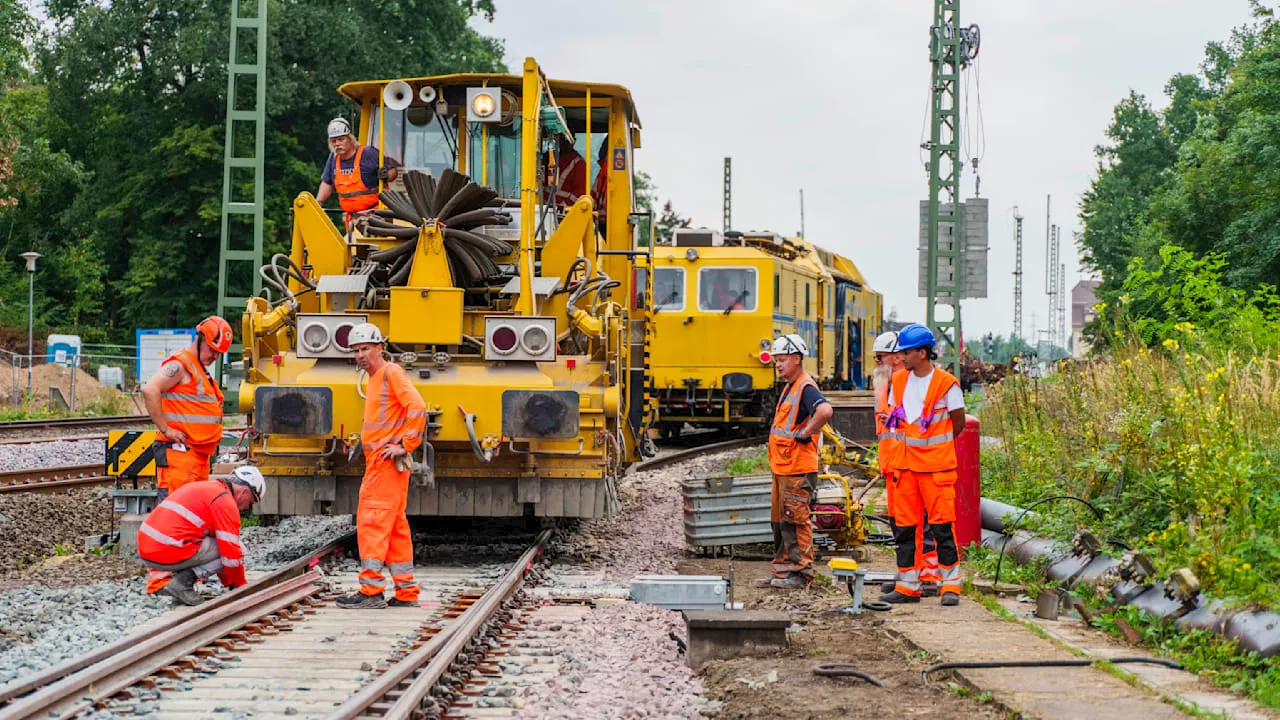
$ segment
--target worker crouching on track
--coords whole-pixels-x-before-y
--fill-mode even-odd
[[[897,346],[905,368],[892,374],[891,410],[885,424],[889,436],[903,443],[896,461],[893,483],[896,556],[898,573],[894,590],[881,598],[892,603],[918,602],[921,594],[920,570],[917,565],[915,534],[927,511],[928,530],[937,544],[942,606],[958,605],[962,579],[953,527],[955,516],[955,491],[957,461],[954,440],[964,430],[966,419],[962,394],[957,378],[931,362],[936,358],[932,331],[921,325],[910,325],[899,333]]]
[[[153,571],[164,573],[166,577],[158,590],[149,592],[162,592],[187,605],[198,605],[204,598],[194,591],[194,583],[217,573],[222,584],[230,590],[246,584],[243,546],[240,539],[240,515],[261,499],[265,489],[265,479],[255,467],[243,466],[235,469],[229,477],[186,484],[171,494],[150,512],[139,529],[138,550],[142,561]]]
[[[896,536],[896,527],[894,520],[895,463],[899,461],[903,446],[903,441],[887,430],[885,424],[890,414],[889,391],[893,374],[903,369],[902,359],[897,347],[898,333],[890,331],[877,336],[873,346],[876,366],[873,376],[873,388],[876,400],[876,428],[879,441],[877,459],[880,472],[885,482],[886,512],[891,532]],[[940,576],[935,542],[923,521],[917,525],[915,536],[916,559],[915,566],[920,572],[922,596],[937,595]],[[891,592],[897,582],[887,582],[882,587],[883,592]]]
[[[157,372],[141,389],[147,411],[159,432],[154,449],[157,471],[157,487],[160,491],[160,500],[187,483],[209,479],[210,464],[222,438],[222,392],[207,370],[217,357],[229,349],[232,341],[232,330],[222,317],[209,316],[196,327],[196,337],[190,345],[168,357]]]
[[[806,344],[798,335],[787,335],[774,341],[772,349],[777,375],[787,382],[778,403],[770,432],[768,451],[773,480],[771,498],[771,524],[774,536],[775,554],[771,567],[773,578],[756,581],[758,586],[788,589],[806,587],[813,578],[813,540],[810,522],[810,500],[817,481],[819,455],[816,438],[833,414],[832,408],[813,380],[803,369],[803,358],[809,353]]]
[[[348,339],[357,363],[369,376],[361,436],[366,468],[361,486],[356,520],[361,568],[358,591],[335,601],[339,607],[350,609],[374,609],[417,606],[419,591],[413,576],[413,552],[409,524],[405,513],[411,463],[409,455],[420,445],[426,422],[426,405],[402,368],[382,357],[384,339],[376,325],[365,323],[352,328]],[[394,586],[394,598],[388,603],[383,597],[388,569]]]

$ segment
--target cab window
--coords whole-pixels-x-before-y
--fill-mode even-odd
[[[654,275],[655,300],[654,307],[655,311],[679,312],[683,310],[685,305],[685,272],[683,268],[656,268]]]
[[[754,311],[757,306],[757,280],[755,268],[702,268],[699,272],[699,310],[706,312],[743,311],[747,312]]]
[[[415,104],[404,110],[387,110],[385,127],[381,130],[386,142],[385,154],[398,160],[405,168],[419,170],[438,178],[446,168],[456,168],[457,119],[455,111],[446,116],[437,116],[433,109],[426,105]],[[379,108],[375,105],[372,112],[366,146],[377,147],[379,138]]]

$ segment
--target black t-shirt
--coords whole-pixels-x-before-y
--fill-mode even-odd
[[[813,413],[814,409],[820,404],[829,402],[816,386],[806,386],[803,391],[800,400],[795,423],[797,427],[802,426]],[[787,384],[784,389],[779,400],[779,406],[791,390],[792,384]]]

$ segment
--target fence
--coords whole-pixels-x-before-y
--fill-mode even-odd
[[[80,353],[71,355],[63,362],[49,362],[47,354],[27,355],[0,350],[0,404],[36,410],[109,415],[122,414],[144,414],[145,409],[139,392],[140,382],[137,371],[137,358],[132,346],[118,345],[85,345]]]

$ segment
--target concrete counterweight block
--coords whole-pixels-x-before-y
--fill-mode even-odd
[[[787,643],[786,630],[792,622],[788,614],[775,611],[744,611],[700,610],[683,612],[688,636],[687,658],[690,666],[696,670],[709,660],[768,655],[784,651]]]

